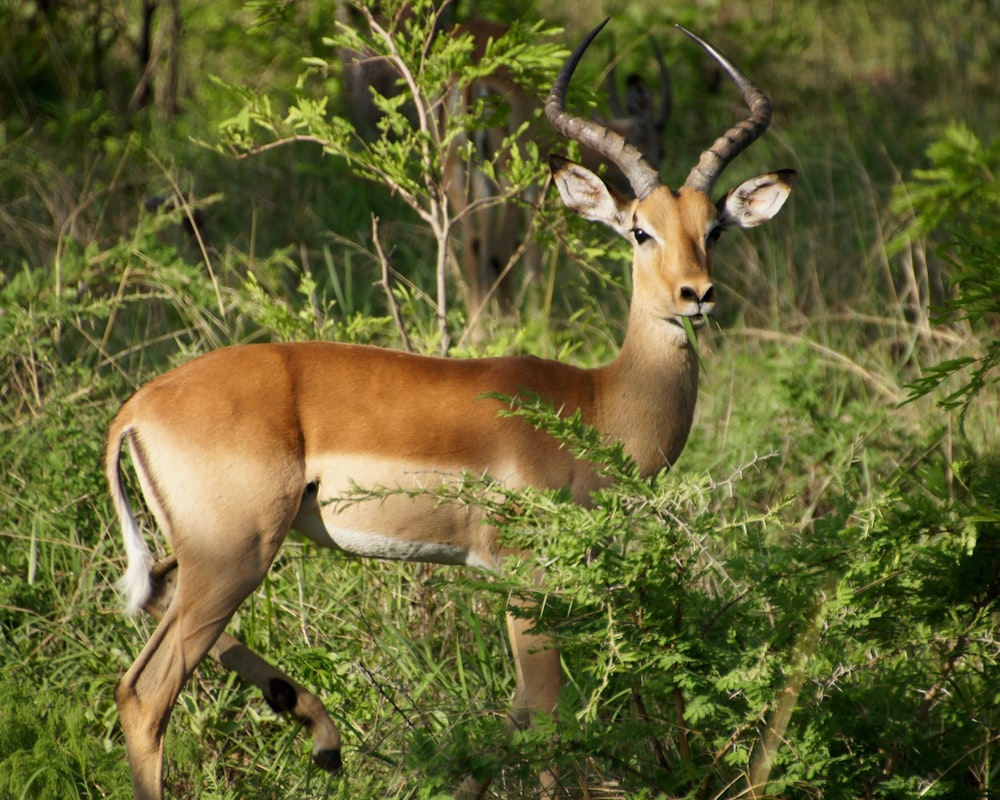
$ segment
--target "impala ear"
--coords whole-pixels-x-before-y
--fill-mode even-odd
[[[786,200],[796,179],[796,172],[792,170],[782,170],[749,179],[728,192],[717,204],[719,225],[726,227],[752,228],[770,220],[779,212]]]
[[[630,226],[632,201],[625,198],[609,187],[600,177],[584,166],[557,155],[549,155],[549,161],[555,183],[565,205],[585,219],[604,223],[625,237]]]

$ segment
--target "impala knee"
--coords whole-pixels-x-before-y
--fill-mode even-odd
[[[298,694],[290,683],[282,679],[272,678],[268,684],[268,688],[264,695],[265,700],[272,710],[278,713],[292,713],[295,709],[298,699]]]
[[[278,677],[269,679],[265,699],[274,712],[291,714],[312,728],[329,719],[327,711],[319,699],[313,694],[307,690],[296,686],[288,680]]]

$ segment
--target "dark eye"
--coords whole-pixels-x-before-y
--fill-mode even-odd
[[[635,240],[637,244],[641,245],[653,237],[640,228],[633,228],[632,230]]]
[[[716,226],[707,234],[706,239],[709,243],[714,243],[718,241],[721,235],[723,230],[722,226]]]

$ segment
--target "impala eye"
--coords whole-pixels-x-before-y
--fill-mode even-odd
[[[652,238],[652,236],[639,227],[631,229],[637,244],[641,245]]]
[[[706,241],[709,243],[714,243],[718,241],[722,233],[723,229],[721,225],[715,225],[706,235]]]

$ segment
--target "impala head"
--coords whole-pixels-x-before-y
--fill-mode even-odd
[[[723,169],[764,132],[771,118],[770,101],[716,49],[686,29],[680,29],[697,42],[725,69],[741,91],[751,115],[731,128],[704,152],[680,189],[674,192],[662,184],[659,174],[649,163],[644,154],[620,134],[593,121],[570,115],[565,109],[565,94],[574,71],[587,47],[605,25],[607,19],[584,39],[563,67],[545,104],[546,116],[557,132],[600,154],[616,166],[627,179],[636,197],[624,199],[587,168],[556,155],[549,158],[555,181],[565,204],[584,218],[604,222],[633,244],[633,313],[667,323],[681,331],[684,317],[697,327],[715,310],[715,291],[711,276],[711,250],[723,230],[731,227],[752,228],[772,218],[782,207],[796,175],[791,169],[772,173],[746,180],[714,202],[710,195]]]

